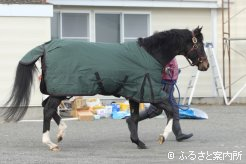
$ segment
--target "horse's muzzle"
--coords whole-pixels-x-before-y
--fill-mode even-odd
[[[209,67],[209,63],[208,60],[206,60],[202,62],[198,65],[198,70],[203,71],[207,71]]]

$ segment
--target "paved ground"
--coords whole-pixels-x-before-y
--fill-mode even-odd
[[[157,141],[158,135],[162,132],[166,119],[164,118],[149,119],[140,123],[139,128],[139,134],[141,139],[145,142],[149,149],[143,150],[139,150],[129,141],[129,134],[125,120],[121,120],[103,119],[89,122],[73,121],[66,121],[68,128],[64,141],[60,145],[62,149],[60,152],[50,152],[47,147],[41,143],[42,127],[42,122],[25,122],[4,124],[0,124],[0,164],[8,163],[13,164],[36,164],[34,163],[51,164],[55,163],[86,164],[88,163],[93,164],[124,164],[139,163],[143,164],[154,163],[172,163],[177,164],[182,163],[220,163],[224,164],[239,163],[246,163],[246,106],[200,106],[196,108],[202,109],[209,115],[209,120],[181,120],[182,127],[184,132],[194,132],[194,138],[184,142],[176,142],[173,134],[169,136],[168,140],[161,146]],[[52,138],[54,141],[57,129],[53,122],[52,127]],[[32,115],[30,112],[25,119],[39,118],[41,115]]]

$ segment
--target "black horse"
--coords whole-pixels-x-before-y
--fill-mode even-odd
[[[154,58],[160,66],[163,67],[173,59],[177,55],[182,55],[187,59],[191,66],[197,66],[199,71],[205,71],[210,67],[204,50],[203,37],[201,30],[203,28],[198,27],[192,31],[185,29],[170,29],[172,30],[156,33],[149,37],[137,39],[137,47]],[[20,62],[17,68],[15,80],[11,96],[5,104],[6,108],[0,112],[6,122],[14,121],[18,121],[23,117],[27,110],[29,104],[30,98],[31,87],[33,83],[33,75],[36,69],[35,63],[40,57],[44,60],[48,60],[45,55],[34,56],[33,62],[27,63]],[[130,130],[131,136],[131,141],[136,144],[140,148],[146,148],[145,144],[138,138],[138,132],[139,104],[141,102],[149,102],[158,108],[162,108],[164,111],[164,102],[168,103],[168,98],[160,101],[155,101],[154,94],[155,96],[155,90],[150,86],[153,81],[150,77],[151,76],[148,72],[143,79],[144,84],[148,81],[150,85],[146,86],[150,88],[152,100],[143,99],[143,94],[139,100],[134,97],[125,96],[121,88],[128,88],[121,85],[116,89],[117,93],[108,92],[106,86],[104,89],[102,80],[96,71],[97,92],[93,92],[93,94],[112,95],[122,96],[129,99],[131,116],[133,124]],[[66,125],[61,119],[61,118],[57,113],[57,108],[62,100],[66,99],[66,96],[72,95],[71,93],[53,94],[47,91],[46,84],[50,80],[43,78],[40,88],[42,92],[51,95],[41,104],[44,108],[43,137],[43,142],[49,146],[51,150],[59,150],[58,145],[51,142],[49,137],[50,123],[52,117],[59,126],[59,131],[57,137],[59,143],[63,138]],[[48,67],[42,61],[42,74],[46,77],[47,69]],[[139,84],[135,84],[134,88],[140,88],[142,94],[145,88],[143,87],[139,87]],[[125,82],[132,77],[131,76],[121,79]],[[42,50],[43,44],[39,50],[46,54],[46,50]],[[158,80],[161,80],[161,71],[159,68],[158,72],[160,76]],[[170,116],[172,115],[172,111],[165,111]],[[86,95],[84,94],[75,93],[74,95]],[[119,74],[117,70],[113,73]],[[141,59],[142,55],[136,58]],[[57,62],[59,68],[60,66],[58,60]],[[130,73],[135,71],[133,69]],[[89,45],[91,43],[85,43]],[[148,68],[148,65],[144,67]],[[91,96],[92,94],[86,94]]]

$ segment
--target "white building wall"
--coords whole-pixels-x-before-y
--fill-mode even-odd
[[[8,97],[11,91],[14,80],[16,67],[19,61],[29,50],[42,43],[50,40],[50,16],[44,15],[46,16],[39,16],[35,17],[29,16],[18,16],[18,13],[11,12],[11,16],[6,14],[2,17],[0,14],[0,80],[0,108]],[[39,84],[37,80],[38,76],[37,74],[36,77],[35,88],[33,89],[33,93],[31,97],[31,101],[30,106],[40,106],[42,98],[42,96],[39,90]]]

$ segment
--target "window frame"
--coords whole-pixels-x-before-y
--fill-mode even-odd
[[[94,32],[93,30],[94,34],[93,41],[96,42],[96,14],[115,14],[113,15],[118,14],[119,14],[120,20],[119,18],[120,23],[119,21],[120,25],[120,31],[119,29],[120,33],[120,44],[122,41],[121,42],[122,34],[122,26],[121,28],[122,24],[121,26],[122,22],[121,24],[122,20],[122,13],[118,11],[100,11],[98,10],[93,13],[94,17],[94,25],[93,23],[94,27]]]
[[[89,11],[84,10],[82,11],[66,10],[61,10],[59,11],[60,15],[59,13],[60,19],[60,39],[81,39],[91,41],[91,12]],[[63,36],[62,30],[63,30],[62,22],[63,24],[62,15],[64,13],[70,13],[74,14],[72,13],[84,14],[88,14],[88,36],[86,37],[67,37]]]
[[[134,12],[130,12],[130,11],[128,12],[124,12],[122,13],[123,17],[122,20],[123,18],[123,24],[124,22],[123,26],[122,41],[123,42],[125,42],[125,40],[130,39],[137,39],[137,37],[125,37],[125,28],[124,30],[125,21],[124,16],[127,15],[147,15],[147,36],[150,36],[151,26],[151,12],[136,12],[138,11]],[[139,37],[141,37],[140,35]]]
[[[147,15],[147,36],[150,36],[151,32],[151,12],[149,11],[116,11],[96,10],[63,10],[65,9],[61,10],[57,9],[53,12],[58,14],[60,21],[58,25],[60,31],[59,32],[59,38],[62,39],[80,39],[87,40],[90,42],[95,42],[96,40],[96,14],[119,14],[120,18],[120,43],[122,43],[126,41],[124,40],[131,39],[129,40],[136,39],[138,38],[136,37],[125,37],[125,27],[124,29],[125,24],[125,20],[124,18],[125,14],[134,15],[134,14],[139,15]],[[63,29],[62,24],[62,14],[65,13],[75,13],[88,14],[88,36],[86,37],[67,37],[63,36],[62,29]]]
[[[124,27],[125,23],[124,16],[125,14],[140,15],[147,15],[147,36],[150,36],[151,30],[151,12],[141,11],[135,11],[137,12],[129,11],[107,11],[95,10],[93,14],[94,19],[93,23],[94,27],[93,32],[93,36],[92,41],[95,42],[96,40],[96,14],[119,14],[120,16],[120,43],[126,42],[124,41],[127,39],[137,39],[137,37],[125,37],[125,29]]]

